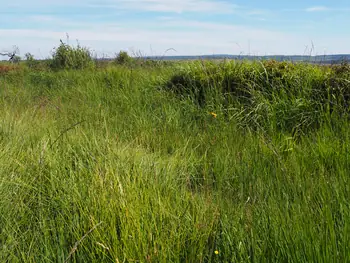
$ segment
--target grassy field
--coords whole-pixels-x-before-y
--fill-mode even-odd
[[[163,65],[109,66],[79,70],[52,71],[47,69],[30,69],[24,65],[9,67],[4,64],[0,72],[0,262],[301,262],[350,262],[350,140],[349,123],[350,69],[348,65],[329,67],[273,62],[210,62],[197,61]]]

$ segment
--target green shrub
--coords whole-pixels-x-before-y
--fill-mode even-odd
[[[133,63],[133,58],[129,56],[127,52],[125,51],[120,51],[117,55],[115,59],[114,58],[114,63],[118,65],[129,65],[132,61]]]
[[[61,43],[58,48],[55,49],[53,53],[53,58],[51,62],[51,68],[55,70],[68,69],[83,69],[90,68],[94,67],[94,63],[92,57],[91,51],[85,47],[81,47],[79,44],[75,47],[66,44],[61,41]]]

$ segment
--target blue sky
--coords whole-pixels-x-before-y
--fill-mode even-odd
[[[0,51],[10,50],[13,45],[20,47],[21,55],[30,52],[40,59],[50,56],[52,49],[59,44],[60,39],[65,40],[68,32],[70,44],[76,45],[78,39],[81,45],[89,47],[99,56],[112,56],[120,50],[126,50],[131,54],[154,55],[162,55],[170,48],[174,49],[167,52],[168,55],[240,54],[265,55],[287,54],[310,54],[314,55],[350,53],[350,0],[296,0],[292,1],[262,0],[245,1],[241,0],[99,0],[22,0],[8,1],[0,0],[1,5],[0,16]]]

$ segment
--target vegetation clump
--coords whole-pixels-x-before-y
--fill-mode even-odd
[[[114,60],[114,63],[118,65],[129,65],[135,60],[125,51],[120,51],[117,55]]]
[[[198,61],[187,64],[180,65],[167,84],[167,88],[182,96],[188,96],[201,107],[213,103],[220,104],[224,111],[229,115],[238,109],[236,113],[246,120],[249,125],[266,130],[270,129],[272,124],[277,129],[294,133],[302,133],[319,127],[327,111],[340,115],[349,114],[349,96],[350,92],[349,77],[349,71],[345,65],[333,68],[304,64],[297,64],[289,62],[279,62],[271,60],[260,62],[248,63],[231,61],[221,63],[205,61]]]
[[[55,70],[61,70],[63,69],[68,70],[70,69],[75,70],[82,69],[86,69],[94,67],[94,63],[91,52],[88,48],[80,46],[80,43],[76,47],[68,45],[61,40],[61,42],[59,46],[53,50],[53,56],[50,67]]]
[[[17,65],[7,64],[0,64],[0,75],[4,75],[10,72],[16,71],[20,69],[19,68]]]

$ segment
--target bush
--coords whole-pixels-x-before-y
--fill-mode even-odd
[[[91,68],[95,65],[94,64],[90,50],[85,47],[81,47],[78,43],[77,47],[73,47],[69,45],[62,42],[62,41],[58,48],[57,47],[53,53],[53,58],[51,62],[51,68],[56,70],[65,69],[75,69],[73,70]]]
[[[133,58],[129,56],[127,52],[125,51],[120,51],[117,55],[115,59],[114,58],[114,63],[118,65],[129,65],[132,61],[133,63]]]
[[[17,55],[15,55],[12,59],[11,61],[14,63],[19,63],[21,61],[21,57]]]

